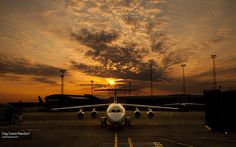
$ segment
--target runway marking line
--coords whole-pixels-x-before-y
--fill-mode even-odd
[[[180,145],[188,147],[195,147],[192,145],[190,145],[176,141],[170,139],[159,137],[158,138],[162,140],[163,140],[174,143]]]
[[[129,147],[133,147],[132,141],[130,137],[128,137],[128,141]]]
[[[114,147],[118,147],[118,143],[117,130],[115,132],[114,145]]]
[[[212,131],[212,129],[207,125],[204,126],[210,131]]]

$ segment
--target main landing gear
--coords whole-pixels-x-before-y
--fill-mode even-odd
[[[126,117],[124,121],[126,127],[130,127],[131,125],[131,117]],[[107,119],[104,115],[104,117],[101,117],[101,125],[102,127],[106,127],[107,125]]]
[[[106,127],[107,125],[107,118],[105,117],[101,117],[101,125],[102,127]]]
[[[131,123],[131,117],[126,117],[125,120],[125,126],[130,127]]]

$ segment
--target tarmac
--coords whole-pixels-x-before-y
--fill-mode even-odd
[[[5,147],[11,146],[18,147],[46,147],[50,146],[55,147],[114,147],[189,147],[232,147],[236,146],[236,133],[212,132],[207,129],[204,125],[204,112],[155,112],[155,115],[153,119],[148,119],[146,113],[142,111],[142,115],[140,119],[133,118],[133,111],[128,111],[127,115],[132,117],[132,122],[130,127],[126,127],[123,125],[116,127],[109,124],[106,128],[101,127],[101,123],[99,117],[104,115],[106,112],[99,112],[99,115],[97,119],[92,119],[89,112],[85,112],[85,119],[81,120],[77,119],[76,112],[40,112],[24,113],[22,122],[12,125],[1,123],[0,126],[1,135],[0,146]],[[17,138],[2,138],[5,132],[30,132],[29,136]]]

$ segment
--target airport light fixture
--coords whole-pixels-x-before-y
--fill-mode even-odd
[[[183,88],[183,95],[187,94],[186,93],[185,79],[185,70],[186,64],[181,64],[180,66],[182,67],[182,71],[183,75],[182,74],[183,78],[183,86],[182,84]]]

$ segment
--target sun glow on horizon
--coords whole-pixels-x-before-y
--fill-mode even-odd
[[[115,85],[115,80],[111,78],[108,78],[106,79],[110,86],[111,85]]]

